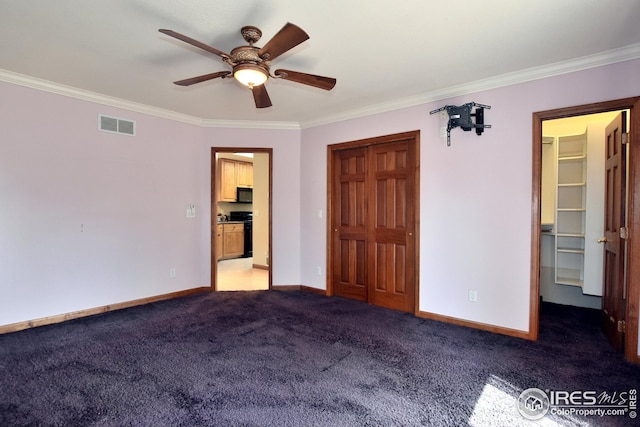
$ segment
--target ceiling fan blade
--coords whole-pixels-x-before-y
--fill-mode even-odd
[[[335,85],[337,81],[336,79],[327,77],[304,73],[282,69],[278,69],[273,73],[276,77],[315,87],[326,90],[331,90]]]
[[[211,46],[205,44],[189,37],[171,30],[165,29],[159,29],[159,32],[170,36],[202,49],[209,52],[219,56],[223,58],[229,58],[229,55]]]
[[[270,61],[274,59],[287,51],[310,38],[307,33],[297,26],[291,23],[287,23],[266,45],[259,50],[259,56],[264,59]]]
[[[252,91],[256,107],[257,108],[266,108],[272,106],[271,101],[264,84],[252,87],[251,89]]]
[[[232,73],[228,71],[221,71],[219,72],[212,73],[177,81],[173,83],[181,86],[189,86],[193,84],[210,80],[221,77],[225,78]]]

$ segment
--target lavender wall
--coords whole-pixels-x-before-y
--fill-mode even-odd
[[[524,331],[528,330],[531,201],[531,112],[639,95],[640,61],[636,60],[366,117],[302,130],[202,128],[0,82],[0,325],[49,316],[201,286],[209,285],[210,152],[212,146],[273,147],[273,276],[275,285],[300,284],[324,289],[326,281],[326,145],[411,130],[421,130],[420,310]],[[490,104],[485,120],[494,126],[481,137],[455,129],[450,148],[439,136],[440,120],[428,111],[445,104],[459,104],[471,101]],[[98,112],[136,121],[138,134],[132,138],[97,131]],[[186,219],[185,210],[190,203],[197,203],[197,219]],[[468,289],[478,290],[478,302],[467,302]],[[176,278],[169,278],[169,268],[176,268]]]
[[[636,60],[473,94],[410,108],[317,127],[302,132],[302,186],[305,190],[301,199],[301,236],[305,243],[301,264],[302,283],[324,289],[326,285],[326,275],[316,276],[315,265],[325,266],[326,221],[317,219],[316,210],[326,210],[326,146],[331,144],[419,129],[421,133],[420,180],[420,310],[528,332],[530,275],[532,152],[532,112],[640,95],[640,61]],[[473,132],[453,131],[451,148],[439,136],[440,119],[428,112],[446,104],[458,105],[471,101],[492,105],[485,115],[487,123],[494,126],[479,137]],[[468,302],[468,292],[471,288],[478,292],[478,302]]]
[[[300,130],[257,130],[204,128],[0,82],[0,126],[2,133],[0,144],[0,325],[51,316],[203,286],[210,285],[210,159],[212,146],[273,147],[273,280],[276,285],[300,284],[300,161]],[[132,137],[98,131],[98,113],[135,121],[137,135]],[[196,204],[197,218],[186,218],[186,209],[192,203]],[[170,278],[169,269],[176,269],[176,278]]]
[[[2,133],[0,148],[0,324],[8,324],[201,286],[200,234],[201,228],[198,219],[186,219],[185,210],[191,202],[200,205],[200,177],[198,165],[203,130],[197,127],[173,122],[9,84],[0,83],[0,126]],[[98,112],[137,121],[137,136],[133,137],[97,131]],[[169,278],[170,268],[176,269],[176,278]]]

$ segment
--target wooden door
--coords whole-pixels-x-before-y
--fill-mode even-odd
[[[370,146],[369,151],[370,159],[368,181],[370,190],[368,198],[372,205],[368,217],[369,226],[368,263],[368,301],[376,305],[409,312],[414,312],[415,281],[414,276],[415,263],[414,248],[414,211],[412,202],[415,197],[415,145],[406,141]]]
[[[365,301],[384,307],[410,312],[415,312],[416,267],[415,224],[417,158],[417,137],[414,132],[407,136],[390,137],[372,140],[364,146],[335,150],[332,157],[331,226],[333,231],[331,235],[330,277],[333,295]]]
[[[604,246],[603,309],[603,325],[605,333],[612,346],[620,352],[623,348],[625,310],[624,297],[624,240],[620,233],[621,227],[625,226],[626,172],[626,152],[622,143],[622,135],[626,132],[625,125],[626,119],[624,111],[615,118],[606,128],[605,153],[605,234],[603,241]]]
[[[332,246],[334,265],[332,274],[333,290],[335,295],[367,302],[366,255],[368,233],[367,226],[367,188],[366,184],[367,158],[367,147],[364,148],[346,149],[335,152],[334,159],[333,196],[334,194],[332,218],[334,232]]]

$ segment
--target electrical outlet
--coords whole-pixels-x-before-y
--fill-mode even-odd
[[[171,278],[175,278],[176,276],[176,270],[175,268],[171,268],[169,271],[169,277]]]
[[[320,266],[317,266],[316,269],[316,274],[319,276],[323,275],[322,274],[322,270]]]
[[[469,290],[468,297],[469,301],[473,302],[477,302],[477,291],[475,290]]]
[[[440,137],[446,137],[447,135],[447,127],[445,126],[441,126],[440,129]]]

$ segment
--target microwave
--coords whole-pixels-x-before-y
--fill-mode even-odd
[[[237,187],[236,200],[236,202],[243,203],[252,203],[253,199],[253,189],[251,188]]]

